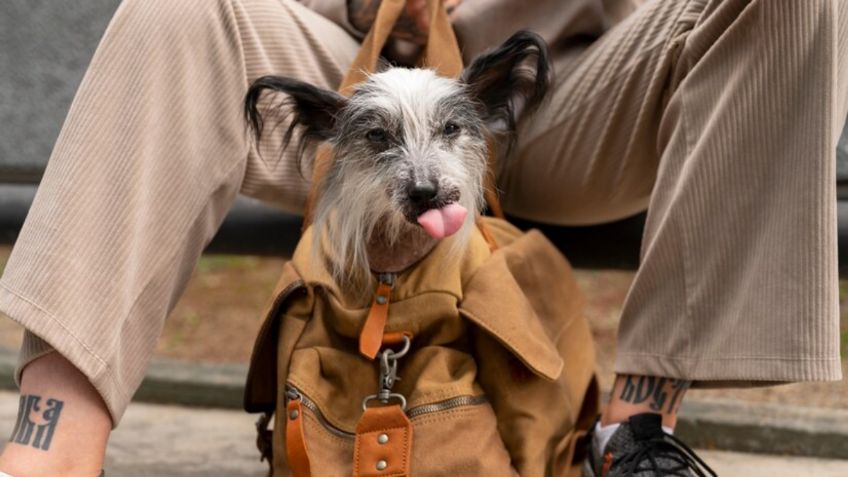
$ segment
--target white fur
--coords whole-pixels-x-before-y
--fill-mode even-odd
[[[440,190],[455,190],[459,195],[458,203],[469,210],[465,222],[453,238],[452,253],[461,253],[466,247],[468,235],[484,203],[482,189],[483,175],[486,173],[486,139],[464,130],[451,142],[438,135],[452,112],[439,111],[442,101],[464,93],[464,85],[458,81],[438,76],[431,70],[394,68],[370,76],[353,95],[345,111],[337,119],[343,123],[353,117],[358,108],[379,110],[402,126],[402,143],[386,153],[391,157],[380,162],[380,155],[361,154],[361,148],[348,146],[361,138],[363,131],[354,129],[350,132],[330,140],[337,154],[317,205],[314,223],[315,251],[320,251],[322,235],[333,249],[326,254],[337,258],[332,263],[331,271],[337,280],[362,284],[361,280],[371,276],[366,247],[368,239],[379,223],[385,230],[389,242],[395,242],[405,227],[419,227],[410,223],[402,211],[405,190],[402,185],[414,178],[436,177]],[[351,131],[344,123],[338,129]],[[460,120],[470,121],[467,113]]]

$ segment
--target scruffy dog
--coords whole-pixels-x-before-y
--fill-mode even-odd
[[[287,99],[276,106],[292,118],[284,140],[287,146],[297,131],[301,134],[298,149],[302,155],[310,142],[326,142],[333,148],[334,160],[320,187],[313,223],[314,250],[322,250],[330,259],[330,271],[339,283],[359,283],[372,277],[371,271],[397,272],[426,255],[440,239],[454,235],[452,250],[458,253],[464,249],[468,233],[485,204],[484,191],[489,137],[506,137],[508,151],[518,116],[536,107],[547,92],[550,70],[546,47],[539,35],[524,31],[514,34],[502,46],[478,56],[457,80],[439,77],[432,70],[391,67],[373,75],[357,86],[349,98],[287,77],[267,76],[254,81],[246,97],[245,115],[258,141],[263,131],[263,114],[269,111],[259,103],[268,90],[286,93]]]

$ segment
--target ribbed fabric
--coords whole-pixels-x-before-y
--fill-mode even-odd
[[[455,20],[466,58],[523,25],[541,31],[553,47],[557,78],[555,92],[538,114],[522,124],[515,156],[503,180],[504,204],[512,214],[563,224],[594,223],[621,217],[650,206],[641,266],[626,304],[620,336],[618,371],[720,382],[835,379],[839,378],[834,172],[833,153],[846,106],[844,2],[752,0],[650,1],[588,48],[585,39],[601,34],[608,24],[602,4],[619,16],[630,10],[635,2],[590,0],[528,2],[464,0]],[[260,156],[250,145],[240,110],[248,82],[263,74],[284,74],[332,89],[357,51],[343,0],[314,0],[309,2],[342,27],[289,0],[124,0],[106,33],[74,102],[31,210],[0,282],[0,309],[27,328],[20,366],[55,347],[90,379],[105,401],[116,425],[142,378],[163,322],[181,294],[196,261],[240,191],[290,210],[300,210],[307,190],[290,151],[280,156],[280,134],[267,134]]]
[[[692,0],[649,2],[583,53],[559,59],[557,89],[550,106],[525,123],[519,136],[518,155],[504,181],[506,210],[516,215],[561,224],[585,224],[623,217],[648,205],[641,264],[625,304],[619,332],[617,372],[691,379],[705,386],[761,382],[841,379],[835,214],[835,145],[846,114],[846,41],[846,3],[837,1]]]
[[[89,378],[105,401],[116,425],[143,376],[164,320],[177,301],[202,250],[214,234],[239,191],[297,212],[302,207],[307,185],[299,175],[292,155],[279,158],[279,140],[264,141],[261,158],[250,146],[242,114],[243,100],[249,80],[270,73],[291,75],[323,87],[334,88],[359,47],[356,41],[334,24],[297,3],[273,0],[221,1],[124,0],[110,24],[83,81],[54,150],[33,205],[0,282],[0,309],[27,328],[20,367],[54,346]]]

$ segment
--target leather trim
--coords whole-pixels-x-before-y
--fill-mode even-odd
[[[391,294],[391,286],[381,282],[378,286],[368,314],[361,330],[359,340],[359,350],[362,355],[373,360],[381,348],[382,344],[385,327],[388,315],[388,311]]]
[[[369,408],[365,411],[357,425],[354,455],[353,477],[393,477],[410,476],[410,471],[412,444],[413,425],[399,405]]]
[[[300,399],[290,400],[287,406],[286,413],[286,452],[287,462],[292,472],[293,477],[310,477],[311,473],[309,460],[303,428],[303,421],[304,417]]]
[[[401,344],[404,342],[404,337],[410,338],[410,342],[413,338],[413,333],[406,331],[398,331],[396,332],[388,332],[383,335],[382,342],[382,346],[393,346]]]

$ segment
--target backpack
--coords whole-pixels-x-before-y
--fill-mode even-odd
[[[568,261],[539,231],[522,232],[501,218],[479,218],[461,258],[450,260],[451,237],[442,240],[429,254],[412,267],[397,274],[381,274],[372,295],[342,288],[312,255],[312,228],[307,225],[291,260],[286,263],[269,304],[252,354],[246,386],[244,407],[249,412],[260,413],[257,444],[264,459],[268,459],[273,476],[315,477],[460,476],[579,476],[579,443],[598,413],[598,390],[594,373],[594,352],[590,330],[583,314],[583,300]],[[343,86],[362,78],[362,71],[374,71],[381,46],[405,3],[401,0],[383,0],[372,28]],[[432,25],[427,51],[450,55],[452,63],[425,55],[425,65],[462,64],[441,0],[430,2]],[[491,210],[500,212],[495,198],[488,197]],[[322,157],[320,151],[315,170],[319,174]]]

